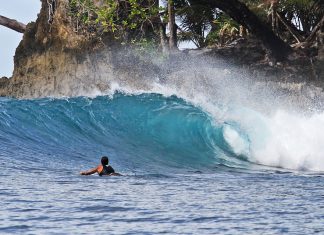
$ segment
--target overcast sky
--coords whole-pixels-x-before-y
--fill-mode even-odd
[[[7,1],[5,0],[1,0],[0,7],[0,15],[10,18],[15,19],[21,22],[26,24],[31,21],[35,21],[40,10],[41,6],[40,0],[13,0]],[[0,25],[0,77],[4,76],[11,77],[13,70],[13,58],[16,48],[21,40],[23,35]]]

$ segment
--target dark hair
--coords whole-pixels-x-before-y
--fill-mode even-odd
[[[109,161],[107,156],[103,156],[101,159],[101,164],[105,166],[106,165],[108,165]]]

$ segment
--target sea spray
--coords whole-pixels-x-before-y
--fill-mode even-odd
[[[73,156],[101,155],[108,151],[114,156],[122,155],[130,165],[140,162],[147,162],[145,169],[161,168],[155,161],[177,168],[186,167],[213,169],[216,165],[221,164],[233,167],[251,167],[255,164],[299,170],[324,171],[321,148],[323,140],[321,133],[324,94],[319,90],[305,85],[287,84],[262,80],[258,81],[246,72],[219,60],[189,57],[178,60],[174,63],[156,64],[160,71],[155,75],[132,78],[126,70],[124,75],[107,73],[107,78],[96,82],[101,82],[108,89],[100,90],[89,85],[86,92],[78,79],[70,80],[68,86],[72,85],[74,94],[93,98],[73,98],[54,96],[60,98],[28,100],[1,100],[0,124],[4,139],[10,141],[14,140],[24,148],[61,153],[66,152]],[[93,76],[103,78],[102,70],[94,71]],[[125,164],[122,159],[119,164]]]
[[[264,148],[252,150],[252,155],[257,163],[272,166],[290,169],[301,170],[324,171],[324,153],[323,149],[324,143],[324,113],[314,114],[306,117],[301,115],[289,113],[283,110],[278,110],[276,114],[271,117],[267,120],[267,127],[270,132],[266,140]]]

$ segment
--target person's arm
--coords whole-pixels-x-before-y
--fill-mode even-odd
[[[91,169],[87,171],[84,171],[80,172],[80,175],[91,175],[98,172],[98,167]]]

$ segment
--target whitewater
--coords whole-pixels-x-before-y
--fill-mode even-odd
[[[250,75],[227,65],[188,61],[177,72],[161,77],[144,78],[140,81],[125,80],[114,77],[108,81],[109,90],[104,93],[94,89],[80,92],[78,97],[53,97],[34,99],[0,98],[0,232],[4,234],[92,234],[156,234],[160,233],[175,234],[274,234],[283,233],[298,234],[323,233],[324,211],[323,199],[324,145],[324,128],[323,93],[318,88],[297,84],[284,84],[268,81],[255,81]],[[97,166],[102,155],[109,155],[111,165],[124,177],[80,176],[78,172]]]

